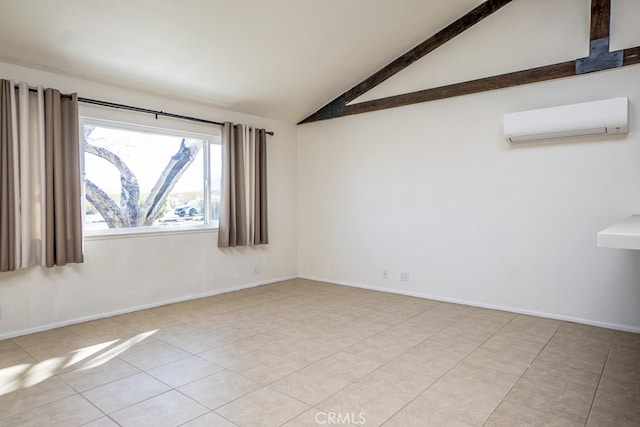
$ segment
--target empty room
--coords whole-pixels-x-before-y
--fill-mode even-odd
[[[0,19],[0,426],[123,427],[512,426],[640,426],[640,3],[636,0],[478,0],[178,1],[6,1]]]

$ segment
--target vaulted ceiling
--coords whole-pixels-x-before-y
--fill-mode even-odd
[[[285,0],[258,1],[254,0],[140,0],[132,1],[78,0],[22,0],[11,2],[0,15],[0,61],[17,64],[166,96],[207,103],[234,110],[293,121],[300,120],[483,2],[479,0],[403,0],[399,2],[384,0],[325,0],[319,1]]]

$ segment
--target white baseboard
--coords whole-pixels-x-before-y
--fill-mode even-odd
[[[409,296],[444,302],[459,304],[483,308],[505,311],[520,314],[540,317],[583,324],[593,326],[622,331],[636,333],[640,333],[640,328],[627,325],[623,325],[612,323],[595,321],[576,317],[562,315],[558,314],[519,308],[481,303],[474,301],[445,297],[418,292],[402,291],[397,289],[372,286],[364,284],[344,281],[340,281],[324,278],[300,275],[298,278],[329,283],[333,284],[353,287]]]
[[[234,287],[211,291],[199,294],[191,295],[168,300],[158,301],[143,305],[128,307],[113,311],[70,319],[59,322],[38,326],[31,328],[0,334],[0,340],[2,340],[44,331],[76,324],[105,318],[166,305],[188,301],[251,288],[275,283],[288,280],[296,279],[297,275],[285,277],[252,283]]]
[[[579,318],[551,313],[512,307],[488,304],[462,299],[450,298],[418,292],[405,291],[389,288],[373,286],[360,283],[341,281],[325,278],[300,275],[298,276],[290,276],[247,284],[168,300],[159,301],[142,305],[123,308],[118,310],[70,319],[59,322],[38,326],[31,328],[0,334],[0,340],[7,339],[75,324],[157,307],[165,305],[183,302],[266,285],[297,278],[378,291],[439,301],[497,310],[558,320],[578,323],[610,329],[635,333],[640,333],[640,328],[630,326]]]

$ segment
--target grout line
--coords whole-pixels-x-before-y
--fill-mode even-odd
[[[615,339],[618,332],[614,331],[609,347],[606,358],[601,371],[600,375],[598,379],[598,383],[592,399],[587,418],[585,425],[587,425],[591,416],[592,412],[598,393],[600,386],[606,367],[609,362],[609,360]]]

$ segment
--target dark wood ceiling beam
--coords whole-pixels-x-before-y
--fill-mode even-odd
[[[609,38],[610,32],[610,22],[611,0],[592,0],[591,5],[591,15],[590,38],[591,41],[604,38]]]
[[[362,95],[389,78],[407,67],[479,22],[512,1],[513,0],[488,0],[466,14],[434,35],[414,48],[404,54],[368,78],[345,93],[345,98],[347,103]]]
[[[483,3],[417,46],[404,54],[391,63],[369,77],[332,101],[304,120],[300,124],[342,116],[347,104],[407,67],[495,12],[513,0],[488,0]]]
[[[609,51],[611,0],[591,0],[590,56],[556,64],[459,83],[363,102],[346,105],[352,100],[410,64],[412,50],[349,91],[343,94],[311,116],[299,123],[300,124],[425,102],[545,81],[580,75],[586,73],[599,72],[629,65],[640,64],[640,46],[614,52]],[[480,13],[484,18],[512,0],[495,1],[489,0],[440,32],[443,35],[435,35],[416,48],[423,46],[416,54],[425,55],[434,49],[428,50],[428,43],[436,43],[438,47],[474,24],[471,14]],[[464,29],[456,33],[453,28],[457,25],[467,25]],[[437,36],[443,37],[441,41],[436,41]],[[484,6],[483,12],[479,11]]]
[[[347,105],[343,115],[351,115],[425,102],[472,94],[562,78],[576,76],[575,61],[569,61],[550,65],[474,80],[415,92]],[[624,59],[623,66],[631,65],[640,63],[640,46],[624,50]]]
[[[511,87],[531,83],[561,78],[575,75],[575,61],[567,62],[505,74],[424,90],[348,105],[344,115],[351,115],[431,101]]]

